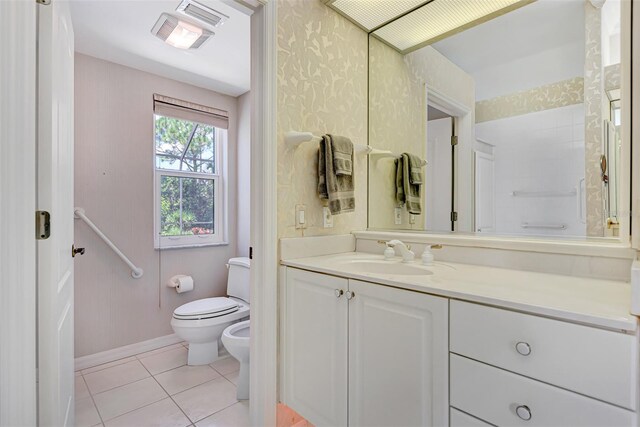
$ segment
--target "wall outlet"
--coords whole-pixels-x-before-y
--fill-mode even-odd
[[[333,217],[329,208],[327,207],[323,207],[323,227],[326,228],[333,228]]]
[[[410,214],[409,217],[409,224],[415,224],[416,220],[416,215],[412,214]]]
[[[306,216],[306,206],[304,205],[296,205],[295,208],[295,224],[296,229],[306,229],[307,225]]]
[[[402,215],[402,210],[400,207],[396,207],[394,210],[394,219],[395,225],[401,225],[402,223],[402,218],[401,213]]]

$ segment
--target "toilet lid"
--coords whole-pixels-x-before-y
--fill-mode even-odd
[[[216,297],[214,298],[210,298],[202,299],[190,302],[179,307],[174,312],[174,317],[180,319],[190,318],[191,319],[196,318],[215,317],[231,313],[238,310],[238,303],[230,298],[222,297]]]

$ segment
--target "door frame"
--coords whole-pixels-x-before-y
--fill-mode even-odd
[[[277,1],[258,0],[261,4],[256,6],[251,17],[251,198],[251,228],[250,235],[252,251],[251,284],[251,300],[250,399],[251,425],[276,426],[278,355],[278,309],[277,190],[277,142],[276,135],[277,79]],[[235,0],[246,5],[246,0]]]
[[[34,230],[34,222],[36,206],[36,41],[37,5],[35,1],[9,2],[0,2],[0,49],[3,58],[19,58],[19,60],[3,61],[0,85],[0,90],[3,95],[0,99],[0,190],[0,235],[0,268],[3,278],[0,319],[4,325],[12,325],[2,329],[0,351],[0,425],[37,425],[36,294],[36,242]]]
[[[458,137],[458,144],[452,150],[452,172],[453,176],[452,201],[452,210],[458,213],[458,219],[453,228],[457,231],[471,232],[474,228],[474,222],[473,206],[471,202],[472,193],[471,184],[473,180],[472,172],[473,162],[473,149],[475,113],[472,109],[430,85],[425,84],[425,92],[426,104],[450,115],[453,122],[453,135]]]

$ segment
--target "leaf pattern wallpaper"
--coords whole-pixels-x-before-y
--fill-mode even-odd
[[[318,0],[278,0],[278,7],[288,12],[278,16],[278,80],[277,85],[278,119],[278,237],[292,237],[349,233],[354,230],[365,230],[367,226],[367,160],[365,154],[354,154],[356,212],[334,215],[334,228],[323,228],[322,205],[317,193],[317,143],[306,142],[296,150],[284,145],[284,133],[291,130],[311,132],[319,136],[327,133],[347,136],[356,144],[367,144],[367,48],[367,34]],[[306,205],[307,229],[295,230],[295,206],[299,204]]]

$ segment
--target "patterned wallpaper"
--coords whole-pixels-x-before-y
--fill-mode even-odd
[[[584,83],[582,77],[575,77],[575,78],[554,83],[532,89],[477,102],[476,105],[476,123],[485,122],[515,116],[582,103],[584,92]]]
[[[278,14],[278,79],[277,90],[278,112],[278,237],[290,237],[349,233],[354,230],[364,230],[367,226],[367,162],[365,154],[355,154],[354,166],[355,170],[356,212],[333,216],[334,228],[323,228],[322,205],[317,193],[317,143],[306,142],[296,150],[285,146],[283,136],[289,130],[308,131],[318,135],[333,133],[349,137],[354,143],[367,144],[367,34],[318,0],[278,0],[278,8],[287,12]],[[298,203],[306,206],[307,229],[295,230],[295,207]]]
[[[604,85],[603,78],[601,46],[601,10],[593,6],[590,1],[585,1],[585,70],[584,77],[585,129],[585,184],[586,206],[587,237],[604,237],[604,222],[603,189],[600,166],[600,157],[602,153],[603,125],[603,93]]]
[[[604,68],[604,82],[605,90],[617,89],[621,88],[621,83],[622,79],[621,72],[621,64],[619,63],[608,66]]]
[[[396,154],[407,152],[426,158],[426,126],[425,91],[424,84],[419,81],[405,61],[403,55],[374,37],[370,37],[369,52],[369,135],[370,145],[377,149],[391,151]],[[369,224],[372,228],[385,229],[422,229],[424,221],[422,214],[415,217],[415,224],[410,224],[408,211],[402,210],[402,225],[395,225],[394,217],[395,201],[395,169],[394,158],[371,155],[370,159],[369,178],[370,191],[369,196],[370,203],[374,208],[369,211]]]

